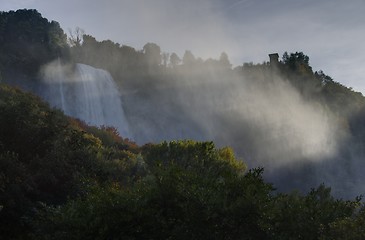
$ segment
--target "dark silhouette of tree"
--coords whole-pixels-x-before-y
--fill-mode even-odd
[[[75,30],[69,30],[69,35],[70,35],[68,39],[68,43],[73,47],[80,47],[83,41],[83,38],[85,34],[85,31],[79,27],[76,27]]]
[[[329,76],[325,74],[322,70],[318,70],[320,71],[316,71],[314,74],[315,77],[324,84],[331,82],[333,82],[333,79]]]
[[[180,65],[181,59],[179,57],[176,53],[172,53],[170,56],[170,63],[171,67],[176,67],[179,63]]]
[[[143,52],[145,56],[146,60],[148,66],[155,67],[159,66],[160,65],[162,60],[161,51],[160,47],[157,44],[153,43],[146,43],[143,48]]]
[[[67,54],[68,45],[67,44],[67,37],[56,21],[49,22],[46,18],[42,17],[40,13],[35,10],[28,10],[24,9],[20,10],[7,12],[0,12],[0,66],[7,72],[11,71],[17,73],[24,73],[32,76],[36,76],[41,65],[42,65],[58,57],[62,57]]]
[[[300,72],[301,73],[308,73],[312,74],[312,69],[309,65],[309,57],[302,52],[289,53],[291,54],[289,55],[286,51],[283,55],[283,63],[288,66],[291,70]]]

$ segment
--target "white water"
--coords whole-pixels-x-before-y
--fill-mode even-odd
[[[74,66],[64,66],[58,61],[47,65],[43,71],[43,77],[46,84],[42,94],[51,106],[63,110],[65,114],[82,120],[91,125],[100,126],[112,126],[118,129],[120,135],[124,138],[131,138],[128,123],[125,116],[119,91],[111,75],[106,71],[82,64],[77,64]]]

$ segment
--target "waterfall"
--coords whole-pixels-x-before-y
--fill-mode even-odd
[[[43,79],[45,83],[45,87],[42,91],[41,95],[48,101],[51,106],[63,110],[65,114],[79,119],[84,121],[88,124],[98,126],[112,126],[116,128],[122,137],[127,138],[131,138],[127,120],[125,116],[122,104],[121,96],[113,79],[107,71],[82,64],[76,64],[75,66],[63,65],[57,61],[46,66],[43,71]]]

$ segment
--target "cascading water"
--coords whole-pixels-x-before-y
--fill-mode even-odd
[[[45,86],[41,95],[49,102],[51,106],[61,109],[68,115],[82,120],[91,125],[100,126],[112,126],[118,129],[121,136],[125,138],[131,138],[127,120],[125,116],[119,91],[111,75],[106,71],[82,64],[77,64],[74,66],[64,66],[58,61],[48,65],[44,68],[43,75]]]

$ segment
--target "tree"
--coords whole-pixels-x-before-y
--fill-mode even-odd
[[[60,111],[50,109],[48,105],[35,96],[7,86],[0,83],[0,205],[2,209],[0,215],[0,239],[29,239],[24,237],[30,230],[30,224],[40,204],[59,205],[65,204],[66,200],[85,196],[91,187],[101,184],[109,183],[126,186],[140,177],[139,173],[143,171],[143,165],[136,155],[138,151],[133,143],[122,139],[114,128],[105,127],[92,131],[85,124],[67,117]]]
[[[365,205],[363,205],[356,213],[351,216],[344,218],[339,219],[329,224],[329,228],[328,231],[322,233],[321,240],[331,239],[336,240],[341,240],[345,239],[352,240],[360,240],[365,239]]]
[[[193,65],[194,64],[196,60],[195,57],[190,50],[186,50],[185,52],[182,60],[184,65],[189,66]]]
[[[333,223],[350,217],[355,211],[359,203],[358,201],[340,201],[331,196],[331,189],[324,186],[325,185],[320,185],[319,187],[310,191],[307,195],[303,196],[296,192],[288,194],[279,194],[275,199],[275,204],[274,209],[275,214],[273,219],[272,219],[274,226],[272,234],[278,239],[299,239],[314,240],[319,239],[321,235],[325,236],[330,230]],[[327,239],[334,239],[332,238],[324,238]]]
[[[83,41],[83,38],[85,34],[85,31],[79,27],[76,27],[75,30],[69,30],[69,33],[70,37],[68,38],[68,42],[71,47],[80,47]]]
[[[22,9],[21,10],[6,12],[1,12],[0,17],[0,65],[2,68],[4,75],[9,72],[20,74],[25,74],[32,77],[37,76],[40,66],[53,60],[58,57],[64,57],[64,54],[67,54],[67,38],[63,31],[58,23],[54,21],[50,22],[35,10]]]
[[[156,67],[160,65],[162,60],[161,51],[160,47],[157,44],[153,43],[148,43],[144,45],[143,50],[144,55],[148,66],[152,67]]]
[[[271,185],[264,183],[261,176],[262,170],[252,170],[244,175],[245,165],[234,157],[232,150],[228,148],[216,149],[212,142],[180,141],[147,146],[143,154],[151,174],[129,189],[114,187],[97,188],[85,198],[69,201],[66,205],[59,207],[47,207],[40,216],[38,226],[40,237],[59,236],[63,238],[84,239],[229,239],[266,239],[265,228],[262,223],[266,221],[266,213],[271,189]]]
[[[303,74],[313,74],[312,69],[309,65],[309,57],[302,52],[289,53],[291,54],[289,55],[286,51],[283,55],[282,60],[283,58],[283,63],[288,66],[291,70],[296,71]]]
[[[181,61],[181,60],[177,54],[176,53],[172,53],[170,56],[170,64],[172,68],[173,66],[173,68],[177,66]]]
[[[320,71],[316,71],[314,74],[314,75],[322,84],[326,84],[330,82],[333,82],[333,79],[329,76],[325,74],[322,70],[318,70]]]
[[[222,52],[220,56],[219,61],[220,66],[222,66],[224,68],[231,68],[232,66],[232,65],[229,60],[228,55],[224,52]]]
[[[163,66],[166,67],[167,67],[167,65],[169,58],[169,53],[164,52],[163,54],[162,52],[162,58]]]

